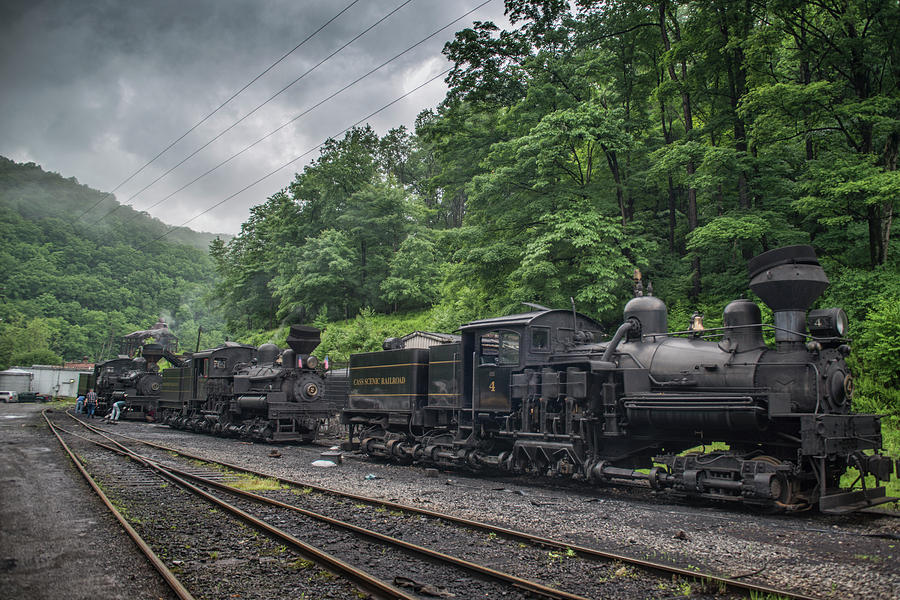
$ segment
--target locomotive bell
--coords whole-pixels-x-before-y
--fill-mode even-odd
[[[641,324],[640,335],[664,335],[668,333],[667,310],[665,303],[657,297],[651,296],[640,296],[632,299],[627,303],[624,309],[624,320],[635,319]]]
[[[773,311],[776,342],[779,349],[787,349],[796,344],[804,341],[806,330],[806,311],[829,285],[828,279],[819,263],[812,247],[808,245],[795,245],[768,251],[748,261],[748,269],[751,280],[750,287]]]

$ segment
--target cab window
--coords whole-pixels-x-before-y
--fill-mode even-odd
[[[480,340],[480,364],[498,364],[499,358],[500,341],[498,332],[492,331],[481,335]]]
[[[545,353],[550,351],[550,332],[549,328],[541,327],[536,327],[531,330],[531,351],[534,352]]]
[[[520,345],[518,333],[509,331],[492,331],[482,334],[479,339],[480,343],[480,364],[485,365],[517,365],[519,362],[519,351]]]
[[[519,334],[514,332],[501,332],[500,337],[500,343],[499,360],[500,364],[515,365],[519,364],[519,348],[520,350]]]

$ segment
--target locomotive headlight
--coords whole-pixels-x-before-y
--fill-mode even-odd
[[[319,362],[317,358],[317,357],[310,355],[307,359],[306,364],[307,362],[307,366],[311,369],[314,369],[318,366]]]
[[[845,311],[839,308],[831,308],[829,309],[823,309],[813,310],[808,313],[807,320],[807,326],[811,335],[818,337],[843,337],[847,334],[849,322]]]

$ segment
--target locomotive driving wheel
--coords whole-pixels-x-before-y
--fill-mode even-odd
[[[793,486],[791,477],[783,471],[777,471],[772,476],[769,483],[770,492],[774,503],[774,508],[782,510],[794,504],[795,502]],[[763,455],[752,458],[751,461],[758,462],[763,462],[776,467],[783,465],[783,461],[768,455]]]

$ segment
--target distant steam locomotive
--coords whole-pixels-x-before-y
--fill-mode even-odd
[[[166,323],[160,320],[151,329],[133,332],[123,337],[119,355],[115,358],[95,364],[93,374],[79,384],[79,392],[84,393],[90,388],[94,389],[98,396],[98,409],[102,415],[114,403],[120,400],[125,400],[129,416],[133,418],[142,418],[155,410],[157,397],[160,393],[162,380],[159,370],[158,362],[165,357],[173,365],[181,365],[181,359],[174,354],[177,350],[177,339],[171,332]]]
[[[462,342],[421,349],[394,349],[351,356],[350,389],[342,419],[366,453],[402,461],[558,475],[599,482],[643,482],[670,493],[772,507],[799,508],[814,505],[827,512],[844,512],[889,501],[883,487],[840,489],[839,479],[849,467],[887,482],[900,465],[878,453],[882,445],[879,415],[851,414],[852,380],[845,359],[849,352],[846,315],[842,309],[807,310],[829,283],[810,246],[795,246],[769,251],[749,261],[750,287],[774,312],[774,326],[762,326],[760,308],[749,300],[737,300],[726,306],[722,329],[668,333],[666,305],[657,297],[638,295],[625,306],[624,321],[609,341],[600,341],[600,325],[576,312],[540,308],[528,313],[476,321],[462,326]],[[724,442],[727,449],[684,452],[714,442]],[[774,331],[775,349],[765,346],[762,330]]]
[[[331,387],[338,387],[338,393],[326,394],[324,370],[311,353],[320,342],[319,329],[294,325],[287,340],[289,348],[282,352],[272,343],[258,347],[228,342],[219,347],[194,353],[183,365],[163,372],[162,392],[158,401],[159,419],[173,427],[218,435],[234,436],[273,442],[314,440],[323,422],[339,412],[343,397],[340,378],[332,376]]]

